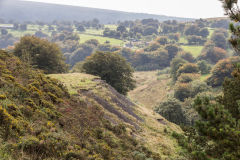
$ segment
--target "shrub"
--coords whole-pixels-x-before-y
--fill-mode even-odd
[[[233,70],[234,66],[235,63],[240,62],[240,58],[238,57],[232,57],[227,59],[221,60],[214,66],[211,72],[212,74],[207,80],[208,85],[213,86],[211,87],[216,87],[221,86],[224,81],[225,78],[228,77],[232,77],[231,74]]]
[[[174,58],[171,62],[170,69],[171,67],[170,74],[171,72],[171,76],[174,82],[175,81],[176,81],[178,77],[177,74],[178,69],[186,63],[187,63],[184,59],[180,58]]]
[[[197,64],[200,71],[202,75],[205,74],[209,74],[211,69],[211,66],[206,62],[208,61],[202,60],[200,61],[198,61]]]
[[[196,64],[190,63],[186,63],[182,65],[177,71],[177,77],[178,77],[183,73],[198,73],[199,71],[198,66]]]
[[[183,83],[187,83],[191,82],[200,78],[200,74],[188,73],[182,73],[178,78],[178,82]]]
[[[196,60],[195,59],[191,53],[189,52],[183,52],[185,51],[181,52],[178,54],[180,58],[181,58],[191,63],[192,63]]]
[[[175,88],[174,97],[178,99],[183,102],[186,98],[188,98],[192,96],[192,88],[190,83],[178,83]]]
[[[198,59],[201,60],[205,60],[209,62],[210,63],[214,64],[218,62],[220,60],[226,58],[227,54],[226,50],[225,50],[221,48],[215,47],[210,45],[206,45],[208,46],[205,46],[202,52],[199,56]]]
[[[206,92],[210,90],[210,87],[204,82],[200,80],[195,80],[191,82],[192,93],[192,97],[194,97],[198,94],[204,92]]]
[[[206,39],[201,37],[202,36],[198,36],[192,35],[193,36],[188,36],[187,38],[189,46],[190,45],[203,45],[207,40]]]
[[[16,45],[14,50],[14,54],[19,57],[26,62],[30,63],[34,66],[38,66],[36,67],[44,71],[46,73],[62,73],[67,71],[67,66],[64,61],[63,55],[57,45],[46,40],[40,39],[36,37],[32,36],[26,36],[22,38],[21,38],[20,42]]]
[[[185,124],[186,122],[186,118],[185,120],[184,114],[182,110],[181,103],[180,101],[174,98],[170,98],[165,101],[161,103],[159,104],[161,105],[156,106],[154,110],[165,118],[171,122],[175,123],[179,125],[181,124]]]
[[[168,42],[168,38],[164,36],[160,37],[155,40],[161,45],[166,45]]]
[[[215,46],[223,49],[227,49],[228,45],[227,46],[227,41],[225,36],[224,33],[216,32],[214,32],[211,38],[212,41],[214,42]]]

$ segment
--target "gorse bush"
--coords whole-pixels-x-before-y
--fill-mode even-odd
[[[199,69],[197,65],[193,63],[186,63],[182,65],[177,71],[177,77],[178,77],[183,73],[198,73],[199,71]]]

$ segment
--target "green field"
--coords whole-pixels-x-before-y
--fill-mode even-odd
[[[209,32],[208,40],[209,38],[210,40],[210,38],[212,35],[214,31],[214,29],[212,28],[208,28]]]
[[[125,43],[121,40],[116,39],[112,38],[105,37],[99,36],[90,35],[86,34],[79,34],[80,36],[80,43],[83,43],[87,41],[88,40],[92,39],[96,39],[102,44],[106,42],[107,41],[109,41],[111,45],[123,46],[124,44]]]
[[[36,31],[30,30],[25,31],[13,30],[9,29],[8,32],[9,33],[13,35],[15,37],[19,37],[17,38],[22,37],[28,34],[32,35],[35,34]]]
[[[195,58],[200,55],[201,52],[203,48],[203,46],[186,46],[182,45],[181,48],[185,51],[193,53],[192,54]]]
[[[116,30],[117,29],[117,25],[105,25],[105,28],[110,28],[108,29]]]
[[[204,81],[208,79],[211,75],[212,74],[207,74],[203,75],[200,77],[201,81]]]
[[[188,44],[188,43],[187,39],[183,36],[181,36],[179,40],[179,43]]]

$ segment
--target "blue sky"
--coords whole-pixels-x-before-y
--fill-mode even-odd
[[[222,17],[224,14],[221,3],[217,0],[116,0],[61,0],[27,0],[30,1],[36,1],[41,2],[61,4],[74,5],[89,7],[116,10],[132,12],[145,13],[158,14],[163,15],[183,17],[196,18]]]

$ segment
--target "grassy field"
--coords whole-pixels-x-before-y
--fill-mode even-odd
[[[106,42],[107,41],[109,41],[111,45],[122,46],[124,45],[124,42],[121,40],[116,39],[112,38],[105,37],[99,36],[97,36],[85,34],[81,33],[83,34],[79,34],[80,36],[80,43],[83,43],[88,40],[92,39],[96,39],[102,44]]]
[[[206,74],[204,75],[203,75],[199,78],[203,81],[204,81],[208,79],[211,75],[212,74]]]
[[[181,48],[185,51],[193,53],[192,54],[195,58],[200,55],[201,52],[203,48],[203,46],[186,46],[182,45]]]
[[[17,30],[13,30],[9,29],[8,32],[9,33],[13,35],[15,37],[19,37],[17,38],[22,37],[28,34],[32,35],[35,34],[36,31],[31,30],[21,31]]]
[[[187,37],[181,36],[179,40],[179,43],[188,44],[188,42],[186,38]]]
[[[210,39],[214,31],[214,29],[213,28],[209,28],[208,27],[209,33],[208,39]]]
[[[105,25],[105,28],[110,28],[108,29],[116,30],[117,29],[117,25]]]

